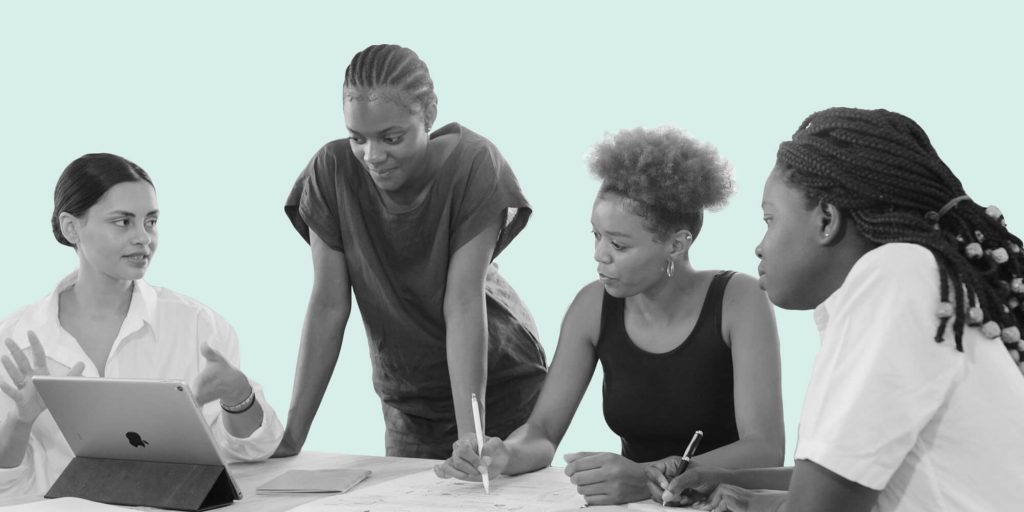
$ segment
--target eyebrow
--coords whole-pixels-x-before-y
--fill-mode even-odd
[[[408,127],[403,127],[395,125],[383,129],[377,132],[379,134],[396,131],[406,131]],[[362,136],[363,134],[358,131],[353,129],[350,127],[346,126],[346,128],[349,132],[353,134]]]
[[[107,213],[110,216],[123,216],[133,218],[136,216],[134,213],[128,211],[120,210],[115,210]],[[146,214],[147,217],[159,214],[159,210],[152,210]]]

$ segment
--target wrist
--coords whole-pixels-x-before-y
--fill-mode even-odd
[[[247,383],[248,391],[240,400],[229,402],[223,399],[220,400],[220,407],[226,412],[234,414],[240,414],[250,409],[255,402],[255,392],[253,387]]]
[[[17,429],[23,429],[30,430],[33,425],[42,411],[37,412],[26,416],[22,416],[22,411],[12,410],[7,415],[6,421],[10,422]]]

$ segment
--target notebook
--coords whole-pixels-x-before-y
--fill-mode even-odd
[[[257,487],[256,494],[303,493],[345,493],[370,476],[371,470],[337,468],[333,469],[307,470],[289,470]]]

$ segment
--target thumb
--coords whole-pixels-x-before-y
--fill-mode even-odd
[[[203,342],[200,347],[200,352],[202,356],[210,362],[226,362],[224,356],[218,351],[210,346],[208,342]]]
[[[574,453],[569,453],[565,454],[563,458],[566,463],[571,463],[579,459],[590,456],[594,455],[599,452],[578,452]]]
[[[66,376],[80,376],[83,374],[85,366],[83,362],[79,361],[80,362],[75,363]]]

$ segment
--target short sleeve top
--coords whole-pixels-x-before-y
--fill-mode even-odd
[[[933,254],[917,244],[895,243],[882,245],[860,257],[840,287],[814,311],[823,344],[817,355],[802,412],[795,458],[810,460],[851,481],[881,491],[875,510],[922,511],[945,510],[1019,510],[1019,490],[1024,484],[1024,380],[1000,341],[985,338],[976,326],[964,328],[962,353],[955,350],[951,322],[942,343],[933,339],[938,325],[939,273]]]
[[[432,133],[431,138],[449,134],[458,137],[452,151],[435,172],[424,199],[412,208],[401,212],[389,210],[368,173],[352,153],[348,139],[335,140],[322,147],[299,176],[284,208],[295,228],[308,241],[311,229],[331,248],[344,253],[353,291],[364,322],[374,365],[374,387],[383,400],[407,412],[429,415],[451,397],[445,348],[444,298],[450,261],[455,252],[500,217],[504,219],[491,258],[498,256],[526,225],[531,210],[508,163],[489,140],[453,122]],[[518,297],[491,265],[485,284],[488,310],[489,346],[488,362],[489,384],[544,374],[545,366],[532,319]],[[433,407],[422,402],[437,402]]]

